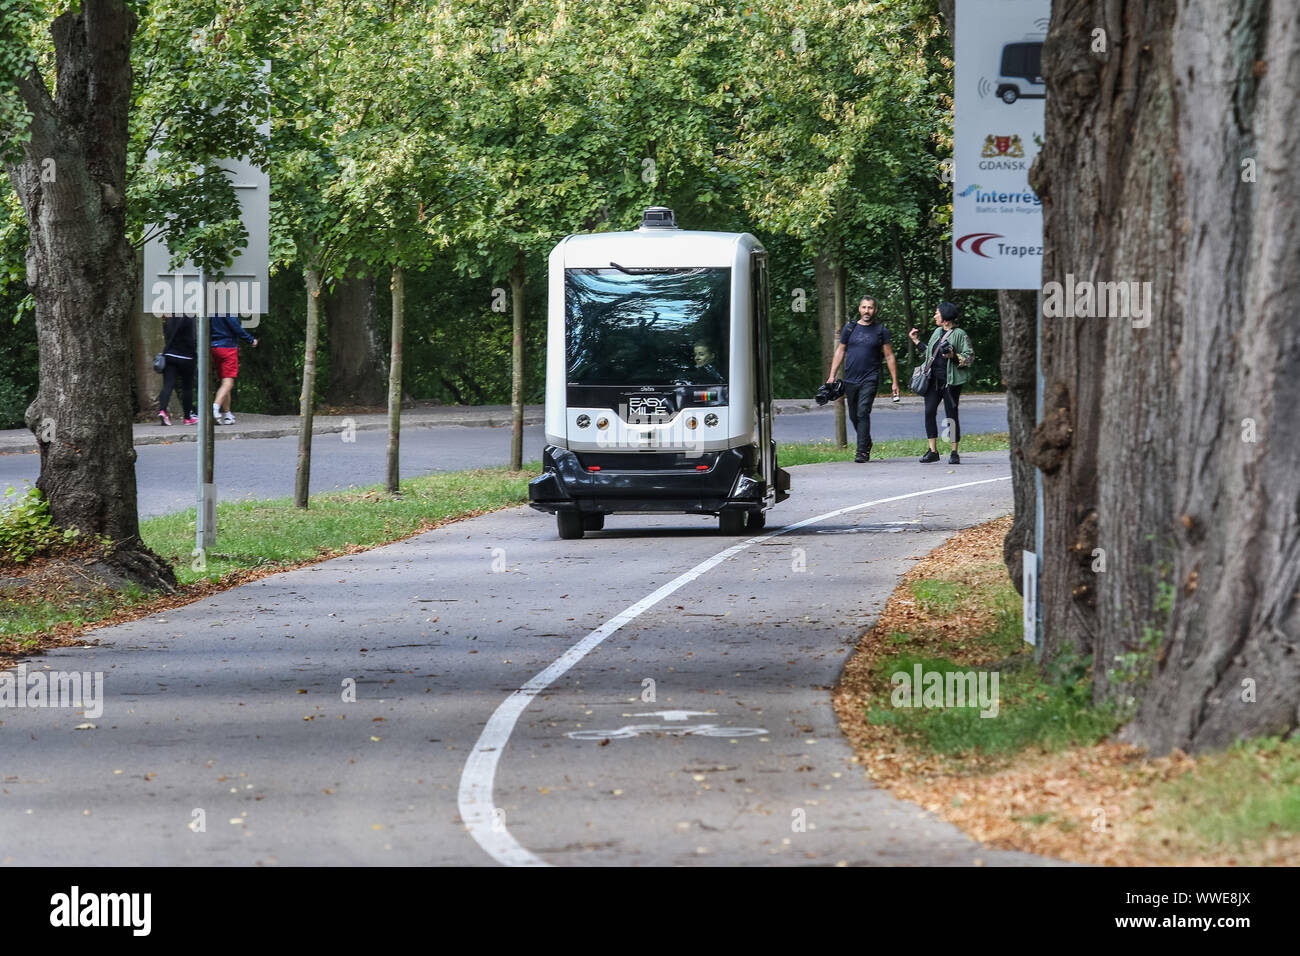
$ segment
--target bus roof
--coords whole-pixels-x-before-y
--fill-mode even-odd
[[[738,255],[763,248],[751,234],[698,231],[662,228],[652,228],[630,231],[570,235],[558,244],[553,253],[560,255],[563,268],[609,268],[612,261],[628,267],[679,267],[683,266],[728,267],[735,265]]]

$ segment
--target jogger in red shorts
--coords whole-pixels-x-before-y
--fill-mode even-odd
[[[234,424],[235,420],[230,411],[230,404],[234,382],[238,375],[238,341],[243,340],[256,347],[259,341],[242,326],[237,316],[227,315],[214,315],[211,320],[211,353],[214,372],[221,380],[212,409],[215,421],[219,424]]]

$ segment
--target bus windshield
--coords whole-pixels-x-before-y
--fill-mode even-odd
[[[595,386],[649,386],[726,384],[730,317],[730,268],[691,268],[652,270],[596,269],[567,269],[565,287],[567,380],[570,385]]]

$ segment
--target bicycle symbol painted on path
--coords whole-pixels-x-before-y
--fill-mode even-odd
[[[712,724],[704,724],[689,726],[670,726],[663,724],[635,724],[609,730],[579,730],[566,733],[567,737],[576,740],[626,739],[638,736],[643,733],[665,734],[675,736],[698,736],[723,738],[756,736],[769,733],[765,729],[748,727],[729,727]]]

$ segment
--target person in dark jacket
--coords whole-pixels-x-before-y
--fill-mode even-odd
[[[211,349],[213,369],[221,380],[212,408],[214,418],[218,424],[235,425],[235,420],[229,409],[234,383],[238,373],[238,341],[243,340],[256,347],[259,341],[242,326],[237,316],[229,315],[213,315],[210,321]]]
[[[937,445],[939,434],[937,419],[937,407],[942,402],[950,429],[949,439],[951,443],[950,464],[961,464],[958,448],[961,436],[958,414],[958,403],[963,385],[969,380],[974,356],[973,347],[965,331],[957,326],[959,308],[951,302],[941,302],[934,313],[936,326],[927,343],[922,361],[931,363],[931,375],[928,388],[924,396],[924,421],[929,449],[921,459],[921,464],[940,461]],[[913,328],[908,335],[915,344],[920,344],[919,329]]]
[[[891,392],[896,399],[899,394],[897,369],[888,328],[876,320],[877,304],[874,298],[865,296],[860,299],[857,320],[848,322],[843,328],[833,356],[827,383],[833,383],[842,363],[844,370],[844,385],[846,406],[857,437],[855,463],[869,462],[872,445],[870,416],[877,391],[882,358],[887,365],[891,376]]]
[[[162,387],[158,397],[159,417],[162,425],[171,425],[167,409],[174,388],[179,378],[181,398],[184,414],[184,424],[189,425],[198,423],[194,394],[194,382],[196,351],[195,319],[187,315],[171,315],[164,320],[164,344],[163,353],[165,360]]]

